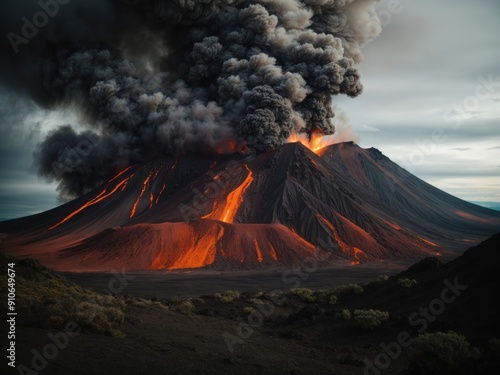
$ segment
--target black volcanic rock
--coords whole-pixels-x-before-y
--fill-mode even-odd
[[[294,266],[313,255],[318,246],[322,264],[342,260],[355,264],[375,260],[450,255],[480,241],[500,229],[500,213],[465,202],[435,188],[414,176],[391,161],[376,149],[365,150],[350,142],[327,147],[316,154],[299,143],[289,144],[254,157],[241,155],[219,156],[188,155],[180,158],[163,158],[129,168],[100,188],[82,197],[50,211],[29,217],[0,223],[0,232],[10,234],[2,243],[2,251],[20,257],[36,257],[44,264],[59,270],[95,271],[125,268],[130,269],[195,268],[201,267],[257,269]]]

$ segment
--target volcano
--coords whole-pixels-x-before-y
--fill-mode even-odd
[[[328,146],[314,152],[300,143],[291,143],[258,155],[186,155],[180,158],[162,157],[125,169],[104,185],[75,200],[49,211],[32,216],[0,223],[0,231],[9,235],[2,243],[3,252],[18,257],[33,257],[55,270],[78,272],[109,271],[113,269],[139,270],[182,269],[269,269],[295,266],[314,255],[322,265],[340,262],[356,265],[363,262],[436,256],[453,256],[500,230],[500,212],[477,206],[454,197],[426,183],[394,163],[375,148],[364,149],[351,142]]]

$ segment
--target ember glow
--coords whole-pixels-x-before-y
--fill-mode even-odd
[[[246,165],[245,167],[248,172],[248,174],[244,181],[234,190],[228,194],[224,205],[217,201],[215,203],[214,211],[203,217],[203,219],[209,219],[219,220],[228,223],[232,223],[243,201],[244,194],[253,181],[253,174],[251,170]]]
[[[259,246],[257,239],[255,239],[254,242],[255,247],[257,255],[258,262],[261,263],[262,263],[263,259],[262,252]]]
[[[356,259],[353,261],[351,261],[351,265],[359,265],[361,262],[359,256],[365,253],[362,250],[356,247],[352,247],[344,241],[343,241],[334,225],[328,220],[324,217],[318,213],[316,215],[318,219],[326,225],[330,229],[335,240],[338,244],[344,254],[352,255]]]
[[[130,214],[130,218],[132,218],[135,216],[137,208],[138,205],[146,190],[150,180],[153,174],[153,171],[146,179],[143,183],[143,187],[140,194],[135,203]]]
[[[310,137],[308,135],[301,133],[293,133],[288,139],[288,143],[294,143],[299,142],[308,148],[316,154],[321,156],[321,150],[330,145],[335,143],[334,136],[323,136],[322,132],[317,131],[312,133]]]
[[[78,209],[74,211],[67,216],[61,221],[48,229],[51,230],[59,226],[87,208],[96,204],[102,201],[107,198],[113,194],[121,188],[123,189],[126,185],[128,181],[132,176],[120,182],[108,193],[107,192],[109,184],[106,187],[100,194],[93,199],[88,202]],[[110,181],[110,183],[118,177],[126,171],[124,171]]]

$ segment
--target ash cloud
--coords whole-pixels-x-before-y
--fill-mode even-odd
[[[320,131],[327,135],[335,133],[332,96],[341,94],[356,98],[363,90],[355,64],[361,61],[361,47],[379,34],[380,26],[373,7],[374,0],[141,0],[132,2],[125,0],[73,0],[66,5],[59,5],[59,12],[16,54],[6,37],[1,43],[0,83],[11,90],[25,95],[45,108],[70,106],[78,111],[81,124],[67,124],[52,132],[39,144],[35,153],[35,162],[41,177],[58,182],[61,196],[69,198],[88,192],[126,166],[163,154],[179,154],[187,152],[210,152],[230,140],[241,140],[261,152],[283,145],[293,131],[309,134]],[[21,32],[21,16],[29,18],[41,9],[37,1],[19,2],[8,0],[1,5],[2,32]]]

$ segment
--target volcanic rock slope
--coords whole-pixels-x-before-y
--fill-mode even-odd
[[[391,161],[376,149],[363,149],[351,142],[329,146],[315,153],[299,143],[292,143],[260,155],[201,156],[163,157],[122,171],[105,185],[77,199],[52,210],[33,216],[0,223],[0,232],[9,234],[0,245],[5,253],[19,257],[35,257],[48,266],[61,271],[108,271],[113,269],[142,270],[199,268],[206,267],[221,269],[256,269],[294,266],[314,255],[321,265],[341,261],[353,264],[368,261],[427,256],[453,255],[482,240],[500,229],[500,213],[465,202],[435,188],[414,176]]]

